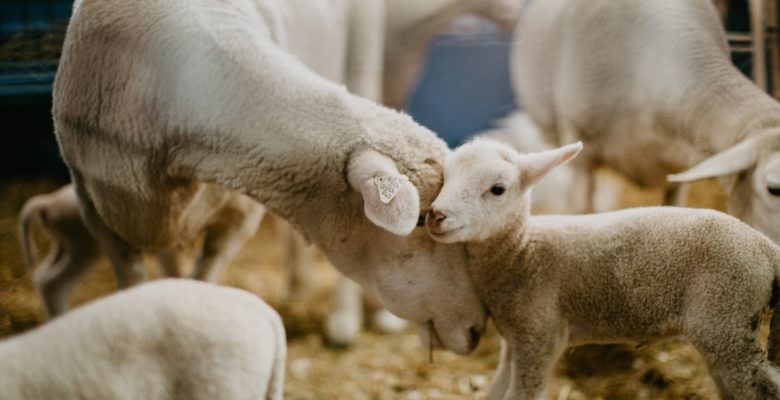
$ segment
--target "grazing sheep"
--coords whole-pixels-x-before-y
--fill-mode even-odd
[[[288,0],[144,0],[135,2],[82,0],[75,3],[54,85],[53,112],[56,136],[76,189],[85,223],[111,259],[121,288],[144,280],[140,251],[157,252],[192,236],[205,224],[214,203],[236,191],[247,195],[286,220],[320,249],[340,271],[357,282],[393,313],[422,325],[433,323],[435,333],[445,346],[461,354],[474,349],[485,326],[486,312],[476,299],[461,293],[472,293],[461,255],[434,242],[417,226],[421,211],[425,211],[441,185],[441,161],[449,150],[441,140],[407,116],[354,95],[333,81],[346,81],[349,88],[363,87],[348,77],[363,77],[366,88],[375,64],[380,72],[382,40],[349,40],[351,34],[362,33],[361,39],[383,36],[383,2],[376,0],[353,0],[344,2]],[[377,54],[378,64],[359,56]],[[346,74],[354,68],[363,73]]]
[[[444,185],[426,220],[432,237],[443,243],[465,242],[469,276],[508,346],[490,395],[495,399],[540,399],[554,365],[567,346],[587,343],[638,342],[683,333],[703,356],[724,399],[780,399],[780,374],[766,361],[758,340],[759,323],[766,309],[776,307],[780,269],[780,248],[767,238],[736,219],[716,211],[670,207],[650,207],[587,215],[529,216],[530,188],[555,167],[573,158],[583,148],[580,143],[540,153],[519,154],[506,146],[483,139],[461,146],[444,162]],[[780,313],[776,312],[772,318],[768,350],[770,362],[780,362]]]
[[[280,316],[259,298],[249,292],[189,280],[173,279],[153,282],[95,301],[32,331],[0,341],[0,356],[4,361],[0,367],[0,385],[3,399],[192,399],[282,399],[286,350],[285,332]]]
[[[722,26],[711,0],[597,0],[593,1],[552,0],[525,2],[515,35],[512,59],[513,83],[525,109],[555,145],[581,140],[586,144],[584,152],[573,164],[576,173],[574,199],[591,200],[593,170],[605,163],[641,186],[665,185],[668,173],[671,182],[687,182],[710,177],[723,177],[729,197],[729,212],[780,243],[780,119],[780,104],[754,85],[732,65]],[[667,191],[667,204],[674,203],[676,188]],[[579,209],[593,209],[583,203]]]
[[[80,213],[78,199],[72,185],[67,185],[51,193],[32,197],[24,205],[19,217],[19,235],[25,260],[29,268],[35,268],[35,285],[43,299],[45,313],[49,318],[67,312],[69,295],[75,285],[88,271],[102,253],[100,246],[85,226]],[[213,282],[217,281],[222,272],[249,239],[253,237],[264,214],[264,208],[248,197],[232,192],[220,205],[216,206],[211,219],[204,227],[205,233],[204,241],[190,277]],[[180,273],[180,264],[177,248],[168,248],[157,253],[165,277],[177,277]],[[36,269],[36,249],[33,237],[33,224],[37,221],[52,243],[49,253]]]

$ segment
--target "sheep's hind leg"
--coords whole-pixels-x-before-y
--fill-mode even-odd
[[[81,256],[67,253],[62,247],[56,246],[36,272],[34,280],[36,287],[42,298],[46,318],[52,318],[67,312],[69,305],[69,298],[74,286],[89,270],[94,264],[95,258],[88,255]],[[84,243],[88,246],[96,246],[96,243]]]
[[[227,208],[222,210],[215,216],[214,223],[206,228],[206,236],[201,250],[190,276],[191,278],[211,282],[217,282],[225,269],[249,240],[254,236],[265,213],[265,208],[256,203],[254,208],[250,210],[242,208]]]
[[[687,337],[702,355],[706,362],[719,390],[722,400],[755,400],[780,399],[780,373],[765,359],[757,337],[757,329],[752,329],[746,323],[743,329],[730,324],[710,324],[709,326],[689,327]],[[718,320],[705,317],[698,320],[711,322]],[[723,331],[732,327],[732,331]]]
[[[506,340],[510,342],[511,353],[510,380],[504,399],[526,399],[540,400],[546,398],[546,390],[548,382],[553,375],[554,366],[565,350],[567,341],[565,330],[534,321],[526,325],[534,328],[512,338],[507,337]]]

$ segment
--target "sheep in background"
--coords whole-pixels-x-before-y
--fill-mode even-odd
[[[19,215],[19,235],[23,254],[28,267],[36,270],[34,284],[42,296],[46,317],[54,317],[67,311],[70,293],[75,285],[89,270],[103,253],[98,243],[85,226],[81,216],[77,197],[73,186],[69,184],[52,193],[34,196],[25,203]],[[234,192],[214,209],[211,219],[204,228],[205,238],[190,277],[207,281],[216,282],[224,270],[248,240],[253,237],[265,212],[262,206],[247,197]],[[181,268],[178,249],[174,247],[161,251],[157,254],[165,277],[176,277],[180,275]],[[33,237],[33,226],[37,222],[49,239],[51,247],[47,256],[36,266],[37,251]]]
[[[4,399],[52,399],[56,398],[101,399],[282,399],[286,350],[285,332],[280,316],[259,298],[245,291],[188,280],[160,280],[112,295],[86,305],[29,332],[0,341],[0,356],[5,361],[0,366],[0,385]]]
[[[713,210],[666,207],[637,208],[601,214],[558,216],[530,216],[530,188],[556,167],[575,157],[583,147],[580,143],[540,153],[518,154],[507,146],[482,139],[463,145],[445,160],[443,186],[426,220],[432,238],[443,243],[464,242],[470,279],[507,344],[490,395],[490,399],[541,399],[555,363],[568,345],[617,342],[640,342],[683,333],[703,356],[724,399],[780,399],[780,374],[764,357],[758,338],[759,323],[767,308],[776,309],[780,287],[780,248],[760,233],[734,218]],[[780,312],[773,313],[768,348],[768,361],[780,362]]]
[[[586,145],[584,153],[572,164],[576,173],[573,199],[592,200],[593,172],[599,164],[606,164],[641,186],[665,185],[668,173],[671,182],[686,182],[713,177],[722,177],[729,195],[729,212],[780,243],[780,110],[780,105],[746,78],[732,65],[721,22],[710,0],[597,1],[551,0],[525,3],[515,34],[512,58],[513,84],[531,118],[556,145],[581,139]],[[677,189],[673,186],[667,191],[666,204],[679,202]],[[581,202],[579,210],[593,208]]]
[[[53,111],[55,130],[63,158],[68,165],[87,227],[100,242],[114,265],[120,287],[126,287],[144,280],[141,251],[154,252],[193,235],[206,221],[194,221],[212,203],[235,191],[246,194],[286,220],[324,253],[337,269],[357,282],[395,315],[431,327],[445,346],[459,353],[471,352],[478,342],[487,318],[483,307],[472,297],[462,258],[449,247],[437,244],[415,226],[441,185],[441,161],[449,150],[441,140],[407,116],[349,93],[346,88],[373,87],[370,71],[380,71],[384,15],[381,1],[357,0],[333,3],[329,1],[233,0],[217,3],[206,0],[146,0],[142,2],[109,1],[76,1],[54,86]],[[355,41],[348,40],[353,32],[367,33]],[[352,6],[359,7],[362,18],[354,18]],[[379,54],[379,58],[361,59],[360,55]],[[367,79],[362,82],[344,78],[352,76]],[[362,74],[345,74],[356,67]],[[361,52],[351,45],[368,46]],[[344,80],[348,87],[333,83]]]

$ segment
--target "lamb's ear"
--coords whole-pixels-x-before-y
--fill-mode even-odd
[[[577,142],[559,148],[535,153],[523,154],[520,158],[519,166],[520,166],[522,175],[521,184],[525,187],[529,187],[535,184],[555,168],[566,163],[578,155],[583,148],[582,142]]]
[[[418,191],[406,176],[400,174],[395,164],[390,158],[372,150],[368,150],[352,157],[348,166],[348,180],[351,187],[362,194],[364,205],[364,211],[369,220],[380,227],[398,235],[409,235],[416,226],[419,218],[420,202]]]
[[[703,179],[728,175],[742,171],[752,167],[755,163],[757,158],[756,151],[756,146],[753,139],[747,139],[709,158],[708,158],[684,172],[667,176],[668,181],[673,182],[688,182]]]

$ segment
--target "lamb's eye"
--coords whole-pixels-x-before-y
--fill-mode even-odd
[[[772,195],[775,196],[780,196],[780,187],[773,187],[769,186],[771,187],[767,187],[768,192]]]
[[[494,195],[499,196],[505,193],[505,189],[503,186],[499,185],[495,185],[491,187],[490,192]]]

